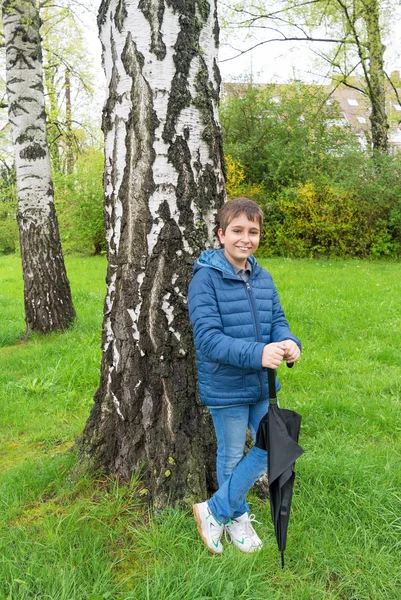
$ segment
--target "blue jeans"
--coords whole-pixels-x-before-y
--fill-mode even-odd
[[[219,489],[208,501],[209,508],[214,516],[223,523],[250,511],[245,499],[248,491],[252,486],[267,470],[267,452],[253,446],[244,457],[247,427],[249,426],[254,441],[259,423],[268,410],[268,399],[257,403],[217,408],[210,408],[217,439],[217,474]]]

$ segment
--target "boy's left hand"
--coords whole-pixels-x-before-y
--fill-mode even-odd
[[[297,344],[292,340],[283,340],[282,344],[284,344],[285,349],[284,360],[288,363],[293,363],[299,359],[301,354],[301,352]]]

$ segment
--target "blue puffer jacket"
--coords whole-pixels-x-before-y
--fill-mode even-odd
[[[300,341],[291,332],[280,303],[276,288],[269,273],[261,268],[253,256],[248,259],[252,265],[252,271],[248,285],[235,273],[231,263],[224,257],[224,250],[205,250],[194,266],[194,276],[189,286],[188,303],[190,318],[193,326],[198,370],[198,379],[201,401],[210,407],[255,402],[268,397],[267,372],[261,365],[263,346],[269,343],[292,339],[301,347]]]

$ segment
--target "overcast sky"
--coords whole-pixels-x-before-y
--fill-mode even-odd
[[[224,45],[224,33],[223,31],[220,53],[221,62],[219,64],[223,80],[227,81],[252,73],[254,82],[287,82],[296,78],[304,81],[325,83],[323,79],[327,74],[328,70],[322,63],[318,64],[316,56],[317,45],[312,44],[287,42],[274,42],[265,44],[232,60],[226,60],[237,54],[234,50]],[[399,33],[401,26],[401,10],[399,6],[397,13],[393,13],[393,31],[392,38],[385,40],[386,48],[385,58],[387,71],[401,70],[401,45]],[[89,45],[96,71],[102,77],[100,44],[97,38],[97,31],[94,13],[89,19],[87,30]],[[241,49],[245,49],[258,42],[263,41],[262,37],[253,41],[241,42],[240,37],[236,34],[235,45]],[[327,44],[320,46],[327,51]]]

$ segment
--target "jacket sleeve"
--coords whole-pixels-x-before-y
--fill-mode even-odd
[[[272,323],[271,336],[271,342],[280,342],[289,339],[294,341],[302,351],[302,346],[300,341],[291,331],[288,322],[285,317],[284,312],[281,306],[277,290],[274,284],[273,285],[274,290],[273,293]]]
[[[194,276],[189,287],[188,302],[189,314],[193,327],[196,349],[209,359],[217,362],[243,368],[262,369],[262,355],[264,344],[257,342],[250,342],[229,336],[224,334],[222,322],[218,306],[212,277],[203,269]]]

